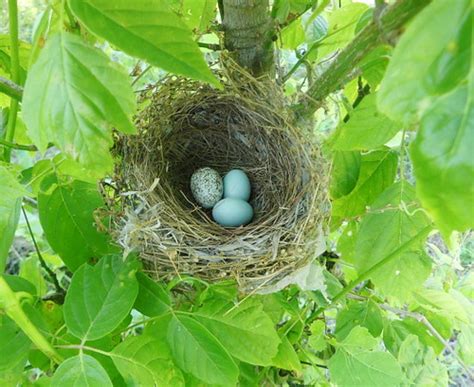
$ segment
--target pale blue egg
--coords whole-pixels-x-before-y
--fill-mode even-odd
[[[239,169],[233,169],[226,174],[223,180],[224,188],[224,198],[234,198],[243,200],[248,201],[250,197],[251,190],[250,181],[245,172]]]
[[[253,209],[251,205],[247,202],[243,200],[234,198],[224,198],[217,203],[214,207],[212,213],[214,220],[221,225],[225,227],[237,227],[246,224],[250,222],[253,216]]]

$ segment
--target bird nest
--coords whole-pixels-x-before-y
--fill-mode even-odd
[[[115,180],[117,191],[112,220],[112,233],[119,244],[127,250],[138,251],[146,269],[153,277],[166,280],[186,274],[212,281],[224,278],[235,278],[243,291],[270,286],[314,259],[328,215],[327,180],[327,165],[311,133],[294,126],[292,116],[278,87],[271,82],[257,81],[242,71],[237,82],[224,74],[220,74],[225,87],[221,91],[193,81],[172,77],[150,88],[141,95],[142,111],[137,118],[138,135],[121,137],[116,142],[115,151],[120,160]],[[189,184],[192,173],[200,167],[211,167],[223,174],[234,168],[245,170],[251,182],[252,192],[250,201],[255,213],[252,223],[238,228],[225,228],[214,222],[210,211],[199,207],[193,199]]]

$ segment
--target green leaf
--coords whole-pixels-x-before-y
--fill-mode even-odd
[[[470,365],[474,365],[474,324],[466,324],[461,326],[461,330],[458,337],[458,350],[459,356],[463,359],[466,364]]]
[[[308,344],[317,352],[323,351],[327,346],[325,338],[326,325],[324,321],[320,320],[317,320],[312,323],[310,327],[311,335],[308,340]]]
[[[69,331],[77,337],[86,340],[96,340],[115,330],[130,312],[138,293],[138,284],[135,277],[138,264],[136,260],[128,258],[125,262],[119,255],[104,256],[95,266],[84,264],[75,272],[65,299],[64,310],[64,320]]]
[[[376,303],[370,300],[362,302],[353,302],[351,303],[338,313],[336,321],[336,329],[335,334],[338,340],[342,340],[347,337],[355,326],[366,327],[372,336],[377,337],[382,333],[383,327],[383,321],[380,309]]]
[[[75,180],[69,184],[59,184],[49,193],[39,193],[38,200],[39,218],[47,239],[52,248],[58,253],[66,265],[73,271],[93,257],[97,258],[112,251],[108,236],[98,231],[95,225],[94,211],[105,204],[95,185]]]
[[[301,44],[305,41],[305,32],[302,23],[300,19],[298,19],[290,24],[281,31],[281,38],[282,48],[294,50]]]
[[[335,133],[331,143],[334,150],[346,151],[357,150],[367,150],[374,149],[383,145],[387,142],[401,129],[401,125],[391,120],[383,114],[378,111],[376,105],[376,93],[367,95],[351,114],[349,121],[339,126]]]
[[[394,357],[389,353],[380,351],[376,349],[378,342],[365,328],[359,327],[355,327],[343,342],[341,342],[334,355],[328,360],[328,367],[333,381],[339,386],[372,386],[376,387],[383,386],[399,386],[402,380],[402,374],[400,366]]]
[[[131,3],[127,0],[114,0],[112,7],[109,0],[69,0],[69,4],[74,15],[92,32],[106,39],[126,53],[145,60],[151,64],[162,68],[170,72],[180,74],[211,83],[219,87],[219,82],[211,73],[197,45],[193,40],[189,28],[168,7],[165,1],[157,0],[136,0]]]
[[[59,366],[51,380],[51,385],[56,386],[80,386],[103,387],[112,386],[112,383],[105,370],[97,360],[90,356],[85,354],[80,354],[66,360]]]
[[[239,372],[237,365],[227,350],[216,337],[209,332],[203,325],[191,317],[177,314],[171,319],[167,336],[173,358],[180,368],[209,384],[235,385],[237,381]]]
[[[270,365],[272,360],[277,354],[280,343],[279,337],[270,318],[263,310],[262,304],[255,300],[248,300],[240,303],[236,306],[230,303],[214,300],[214,302],[210,302],[195,313],[196,319],[202,323],[222,344],[229,352],[233,356],[242,361],[253,364],[265,366]]]
[[[29,351],[31,344],[30,340],[28,338],[13,320],[12,320],[3,314],[0,317],[0,347],[2,356],[0,356],[0,381],[2,378],[2,374],[6,373],[10,370],[20,373],[22,372],[27,360]]]
[[[150,334],[146,334],[136,337],[131,336],[117,346],[113,351],[112,359],[128,385],[147,386],[184,386],[184,379],[182,374],[170,358],[170,352],[167,344]]]
[[[177,11],[185,22],[189,29],[195,32],[205,32],[209,27],[211,23],[216,17],[217,4],[216,0],[177,0],[178,4],[172,7],[173,10]]]
[[[447,370],[445,365],[437,361],[436,356],[432,348],[426,347],[420,344],[418,337],[413,335],[409,335],[402,344],[399,351],[398,359],[404,374],[404,378],[403,385],[412,386],[447,386],[449,379]]]
[[[36,291],[36,287],[32,283],[25,279],[17,275],[1,274],[0,273],[0,277],[4,277],[3,278],[7,283],[10,288],[15,292],[25,292],[29,293],[34,296],[38,295],[37,294]]]
[[[170,311],[171,302],[169,294],[166,291],[162,286],[144,274],[139,272],[136,276],[139,286],[139,292],[135,302],[134,308],[143,314],[149,316],[149,317],[158,316]]]
[[[20,269],[19,274],[20,278],[23,278],[33,285],[36,289],[35,293],[41,297],[46,294],[48,289],[47,284],[44,278],[42,273],[41,268],[37,254],[35,254],[28,257],[20,262]]]
[[[321,59],[336,50],[345,46],[353,37],[357,23],[361,15],[366,11],[368,7],[366,4],[358,3],[352,3],[346,5],[331,12],[327,18],[329,26],[327,37],[323,40],[318,49],[318,57]]]
[[[386,150],[382,150],[372,152],[362,156],[359,176],[355,187],[349,194],[339,198],[333,202],[333,217],[337,220],[352,217],[363,214],[368,206],[389,186],[393,183],[397,167],[397,157],[396,153]]]
[[[300,373],[302,369],[300,361],[296,352],[293,346],[289,341],[286,335],[280,335],[281,342],[278,348],[278,351],[275,357],[272,359],[271,364],[272,366],[291,371],[294,371]]]
[[[458,298],[455,290],[451,290],[449,293],[442,290],[423,288],[415,292],[415,300],[419,305],[428,310],[445,317],[457,323],[469,323],[469,306],[466,307]]]
[[[397,355],[404,340],[410,335],[416,335],[423,345],[431,347],[438,354],[442,352],[444,348],[443,344],[429,332],[425,325],[413,318],[409,317],[402,320],[395,320],[393,321],[385,320],[386,324],[383,333],[383,338],[385,346],[389,349],[392,354]]]
[[[420,231],[428,225],[429,221],[425,214],[419,210],[413,187],[403,181],[393,185],[381,194],[371,207],[372,213],[366,215],[363,219],[358,234],[354,254],[354,262],[359,273],[363,273],[418,235]],[[410,296],[412,291],[421,286],[431,272],[431,262],[422,248],[423,241],[419,241],[418,245],[414,246],[408,251],[402,254],[372,274],[371,278],[377,288],[385,294],[395,296],[402,300]]]
[[[28,135],[42,151],[46,150],[48,143],[52,142],[67,155],[89,168],[103,173],[111,171],[113,163],[109,150],[113,143],[111,129],[113,127],[125,133],[134,133],[135,129],[131,121],[132,115],[135,111],[135,98],[127,74],[99,50],[87,44],[78,36],[62,31],[50,37],[34,65],[30,69],[25,87],[23,101],[23,117],[28,128]]]
[[[442,233],[447,236],[454,230],[464,231],[474,227],[474,165],[473,155],[474,137],[474,69],[466,86],[459,87],[449,94],[439,98],[426,112],[421,122],[419,131],[410,149],[417,183],[417,193],[424,207],[428,209]]]
[[[371,51],[367,56],[363,58],[359,64],[359,66],[361,69],[363,78],[368,82],[372,90],[375,90],[376,88],[381,82],[384,77],[386,69],[387,68],[392,51],[392,47],[387,45],[380,45]]]
[[[469,9],[471,5],[469,0],[461,0],[453,2],[437,0],[431,3],[415,17],[401,37],[394,51],[378,94],[378,103],[379,109],[392,119],[408,123],[416,119],[420,111],[429,106],[432,99],[454,87],[466,76],[471,66],[469,52],[472,48],[470,43],[472,27],[472,13]]]
[[[349,194],[356,186],[359,176],[362,158],[360,152],[349,152],[335,151],[333,155],[332,172],[331,177],[330,194],[333,199],[338,199]]]
[[[272,18],[276,20],[279,24],[283,24],[286,20],[289,14],[290,10],[290,4],[289,0],[275,0],[272,7],[271,14]]]
[[[22,197],[28,193],[17,180],[12,172],[4,166],[0,164],[0,185],[1,189],[0,202],[0,273],[4,271],[6,261],[11,244],[13,241],[20,214]]]

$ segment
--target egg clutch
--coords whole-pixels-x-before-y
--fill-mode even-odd
[[[212,215],[215,221],[222,226],[227,227],[238,227],[249,223],[253,216],[253,208],[248,202],[251,192],[250,181],[245,172],[239,169],[233,169],[226,174],[223,179],[217,171],[211,168],[205,167],[195,171],[191,177],[190,184],[191,191],[197,203],[204,208],[208,209],[212,209]]]

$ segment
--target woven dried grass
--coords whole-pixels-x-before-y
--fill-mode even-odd
[[[112,231],[119,244],[126,249],[137,251],[145,264],[145,268],[153,277],[163,279],[188,274],[212,281],[224,278],[235,278],[243,291],[248,292],[274,283],[315,258],[315,250],[326,223],[328,211],[327,186],[327,165],[311,133],[293,126],[293,118],[278,87],[269,81],[255,79],[234,67],[219,74],[225,86],[223,92],[195,82],[173,77],[161,82],[141,95],[142,104],[147,105],[137,117],[138,135],[120,138],[116,145],[116,152],[122,161],[117,170],[116,183],[120,193],[116,202]],[[252,194],[250,201],[255,211],[254,219],[249,225],[238,228],[223,228],[213,221],[210,212],[197,206],[190,192],[189,183],[191,174],[200,167],[213,167],[222,174],[233,168],[244,169],[251,180]]]

